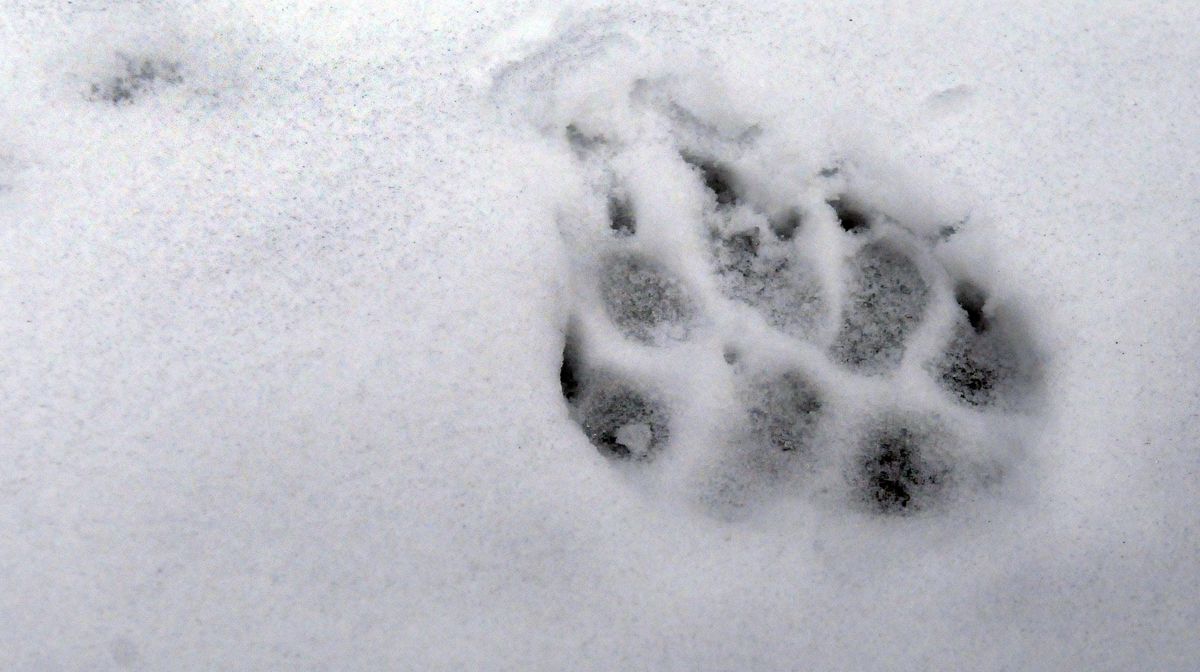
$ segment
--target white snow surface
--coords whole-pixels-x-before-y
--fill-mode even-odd
[[[857,3],[828,7],[766,0],[732,3],[111,3],[5,2],[0,11],[0,518],[0,670],[733,670],[1194,670],[1200,657],[1200,307],[1200,83],[1200,7],[1193,3]],[[701,483],[665,465],[618,464],[598,453],[573,419],[558,382],[566,329],[586,306],[579,233],[605,206],[563,131],[568,124],[628,141],[618,165],[662,224],[641,233],[667,262],[685,268],[703,243],[686,235],[703,198],[662,156],[671,142],[628,96],[642,81],[686,110],[717,138],[758,132],[760,197],[770,203],[801,190],[779,166],[816,171],[832,158],[847,159],[858,196],[921,234],[936,221],[969,223],[942,260],[949,272],[981,275],[993,299],[1023,314],[1042,365],[1042,389],[1022,418],[1010,485],[941,511],[881,518],[821,497],[782,497],[734,519],[705,511]],[[665,355],[654,376],[675,376]]]

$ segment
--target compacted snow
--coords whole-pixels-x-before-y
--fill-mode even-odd
[[[447,7],[302,3],[8,3],[0,17],[0,457],[0,670],[188,669],[1193,670],[1200,652],[1199,320],[1200,88],[1200,11],[1187,2],[1147,9],[1136,3],[870,3],[825,7],[799,3],[493,3]]]

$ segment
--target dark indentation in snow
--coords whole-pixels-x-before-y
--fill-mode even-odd
[[[870,218],[865,212],[849,202],[843,196],[828,201],[828,205],[833,208],[841,228],[845,231],[855,233],[866,231],[870,225]]]
[[[867,436],[857,465],[857,481],[861,487],[864,504],[874,512],[887,515],[901,515],[919,511],[937,503],[949,482],[950,468],[929,455],[929,436],[906,421],[893,419]]]
[[[570,402],[574,401],[578,395],[580,385],[579,374],[578,345],[573,329],[569,329],[565,339],[560,370],[560,384],[563,396]]]
[[[726,346],[723,350],[723,358],[726,363],[731,365],[736,364],[740,357],[738,351],[731,346]]]
[[[962,353],[947,358],[942,367],[940,379],[943,386],[953,393],[961,400],[971,405],[987,405],[992,401],[998,370],[979,361],[968,353]]]
[[[630,384],[608,375],[601,374],[588,381],[577,401],[577,418],[586,436],[601,453],[610,458],[643,461],[649,461],[657,455],[669,439],[669,419],[664,405],[645,392]]]
[[[971,406],[991,406],[1019,401],[1019,393],[1030,388],[1035,377],[1032,370],[1029,348],[1014,330],[1001,328],[1002,323],[994,324],[980,310],[977,317],[975,307],[983,301],[963,301],[960,296],[959,302],[962,307],[950,341],[942,355],[935,361],[934,374],[940,386],[959,400]]]
[[[102,82],[93,83],[90,88],[90,97],[94,100],[109,102],[115,104],[132,103],[136,96],[154,87],[158,81],[171,86],[183,82],[179,62],[117,54],[123,65],[123,72]]]
[[[798,371],[789,371],[754,386],[748,393],[748,405],[752,432],[761,443],[782,452],[793,452],[806,455],[811,454],[811,444],[823,404],[817,389],[804,374]]]
[[[608,213],[611,229],[619,235],[624,236],[636,234],[636,221],[632,206],[628,199],[613,195],[608,202]]]
[[[736,180],[732,170],[713,161],[691,155],[683,155],[684,160],[698,170],[703,181],[705,188],[712,193],[719,207],[731,207],[736,205],[740,202],[740,198],[735,187]]]
[[[928,300],[929,288],[915,262],[904,253],[883,242],[875,242],[861,249],[851,262],[850,290],[840,329],[831,349],[831,354],[842,363],[863,373],[875,373],[892,369],[899,365],[905,350],[907,337],[919,326]]]
[[[802,223],[802,217],[800,213],[794,209],[774,218],[770,221],[770,226],[771,230],[778,239],[784,241],[792,240]]]
[[[759,251],[760,243],[760,232],[756,227],[732,234],[722,241],[724,247],[727,254],[723,270],[737,272],[744,276],[750,276],[755,272],[754,263]],[[779,268],[786,264],[785,260],[780,260]]]
[[[955,290],[955,299],[960,308],[965,312],[969,324],[976,333],[983,333],[988,327],[983,310],[986,299],[985,293],[978,287],[968,282],[963,282],[958,284]]]
[[[680,280],[672,275],[663,267],[647,257],[625,254],[608,257],[601,272],[600,292],[608,316],[625,336],[649,345],[661,345],[666,342],[684,340],[689,336],[691,323],[696,315],[696,307]]]
[[[752,228],[714,238],[713,251],[717,273],[723,278],[721,289],[728,296],[757,309],[771,326],[795,337],[806,338],[811,335],[824,312],[824,304],[817,275],[801,260],[793,259],[794,250],[772,237],[765,239],[758,228]]]

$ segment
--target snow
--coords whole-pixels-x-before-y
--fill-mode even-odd
[[[213,2],[164,5],[7,3],[0,21],[0,435],[0,669],[144,669],[1191,669],[1200,651],[1197,322],[1198,98],[1197,10],[1189,4],[983,5],[932,2],[821,7],[772,2],[627,4],[459,3],[452,7]],[[850,262],[879,237],[913,263],[930,294],[899,312],[922,315],[898,358],[861,370],[836,357],[841,312],[861,289]],[[579,338],[580,364],[652,392],[670,417],[669,440],[656,446],[659,413],[619,421],[612,438],[642,460],[601,452],[589,440],[586,410],[564,398],[560,375],[568,332]],[[872,507],[857,457],[863,433],[928,443],[928,473],[964,474],[922,491],[932,505]],[[939,371],[970,358],[996,357],[1019,371],[1002,399],[939,387]],[[641,259],[640,290],[614,300],[655,325],[615,324],[599,280],[613,259]],[[979,314],[1001,339],[932,356],[973,333],[957,279],[983,293]],[[829,200],[836,196],[875,219],[865,232],[843,232]],[[737,206],[706,187],[706,162],[725,168]],[[611,230],[612,199],[628,207],[636,231]],[[653,273],[675,279],[657,300],[681,300],[656,314]],[[775,410],[800,406],[828,416],[814,425]],[[789,241],[775,234],[791,209],[803,216]],[[813,287],[822,298],[789,305],[790,287]],[[757,230],[758,257],[733,234]],[[755,450],[774,436],[786,450]],[[769,273],[784,258],[794,276]]]

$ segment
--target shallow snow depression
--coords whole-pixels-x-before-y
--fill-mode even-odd
[[[4,8],[1,73],[10,93],[0,113],[0,449],[9,466],[0,479],[0,669],[1190,669],[1198,653],[1195,315],[1197,97],[1196,9],[911,6],[821,9],[760,2],[712,8],[706,4],[430,9],[238,6]]]

